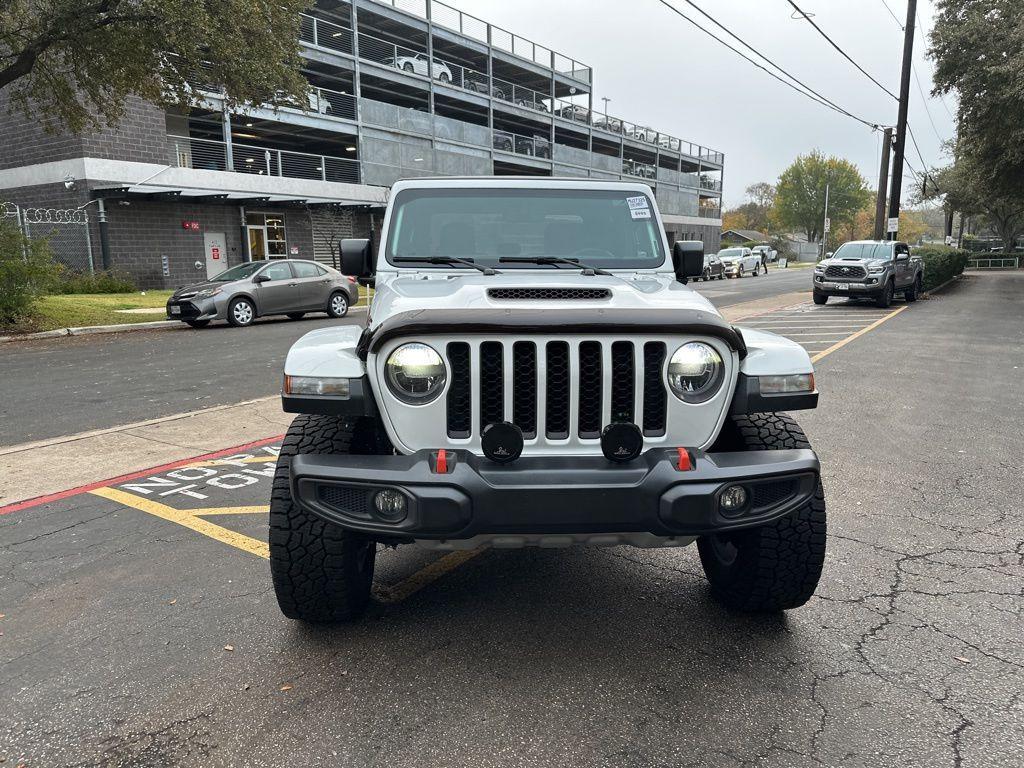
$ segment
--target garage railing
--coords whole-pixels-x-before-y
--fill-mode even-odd
[[[229,171],[259,175],[350,183],[360,183],[359,161],[346,158],[276,149],[232,142],[230,157],[225,142],[214,140],[172,135],[167,137],[172,162],[175,166],[202,170]]]

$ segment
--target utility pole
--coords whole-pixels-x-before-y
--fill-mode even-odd
[[[823,260],[826,256],[827,248],[828,235],[830,228],[830,223],[828,215],[829,196],[830,190],[830,185],[827,181],[826,185],[825,196],[825,205],[823,225],[822,246],[821,256]]]
[[[889,219],[898,219],[901,205],[902,181],[907,134],[907,120],[908,112],[917,0],[908,0],[902,67],[899,104],[894,151],[891,189],[889,203]],[[888,239],[894,240],[899,233],[889,233]]]
[[[874,240],[883,240],[886,236],[886,205],[888,180],[893,130],[891,127],[886,127],[883,134],[882,151],[876,205],[874,228]]]

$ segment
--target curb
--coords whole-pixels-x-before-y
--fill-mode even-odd
[[[962,272],[960,275],[957,275],[938,286],[924,293],[925,296],[929,296],[942,290],[951,284],[959,281],[963,279],[964,276]]]
[[[184,329],[188,327],[184,322],[176,320],[166,320],[164,321],[156,321],[111,325],[62,328],[28,334],[0,336],[0,343],[14,342],[25,340],[40,339],[125,332],[147,330],[161,330]],[[366,306],[350,308],[349,313],[366,311]]]

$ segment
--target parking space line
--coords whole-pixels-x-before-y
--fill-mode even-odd
[[[110,500],[127,507],[135,509],[188,528],[212,539],[265,559],[269,559],[269,547],[267,543],[212,523],[196,515],[191,511],[179,510],[151,499],[144,498],[110,487],[90,489],[91,494]]]
[[[380,586],[374,588],[375,595],[380,601],[390,603],[397,603],[402,601],[483,552],[483,548],[469,550],[460,550],[449,553],[417,571],[402,581],[390,587]]]
[[[254,505],[252,506],[222,507],[195,509],[189,510],[191,514],[201,517],[223,515],[240,515],[263,514],[269,514],[269,505]]]
[[[837,342],[823,351],[818,353],[811,358],[812,365],[832,353],[836,351],[852,341],[876,328],[888,320],[906,310],[909,306],[905,305],[884,316],[853,334]]]

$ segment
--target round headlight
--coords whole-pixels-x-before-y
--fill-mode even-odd
[[[433,348],[421,343],[407,343],[395,349],[388,358],[385,364],[385,377],[388,385],[394,395],[400,400],[409,404],[424,404],[432,401],[440,395],[446,380],[446,367],[441,357]]]
[[[700,403],[708,400],[715,395],[720,388],[724,377],[724,366],[721,356],[712,346],[699,342],[690,342],[677,349],[669,361],[667,375],[669,387],[677,398],[689,403]]]

